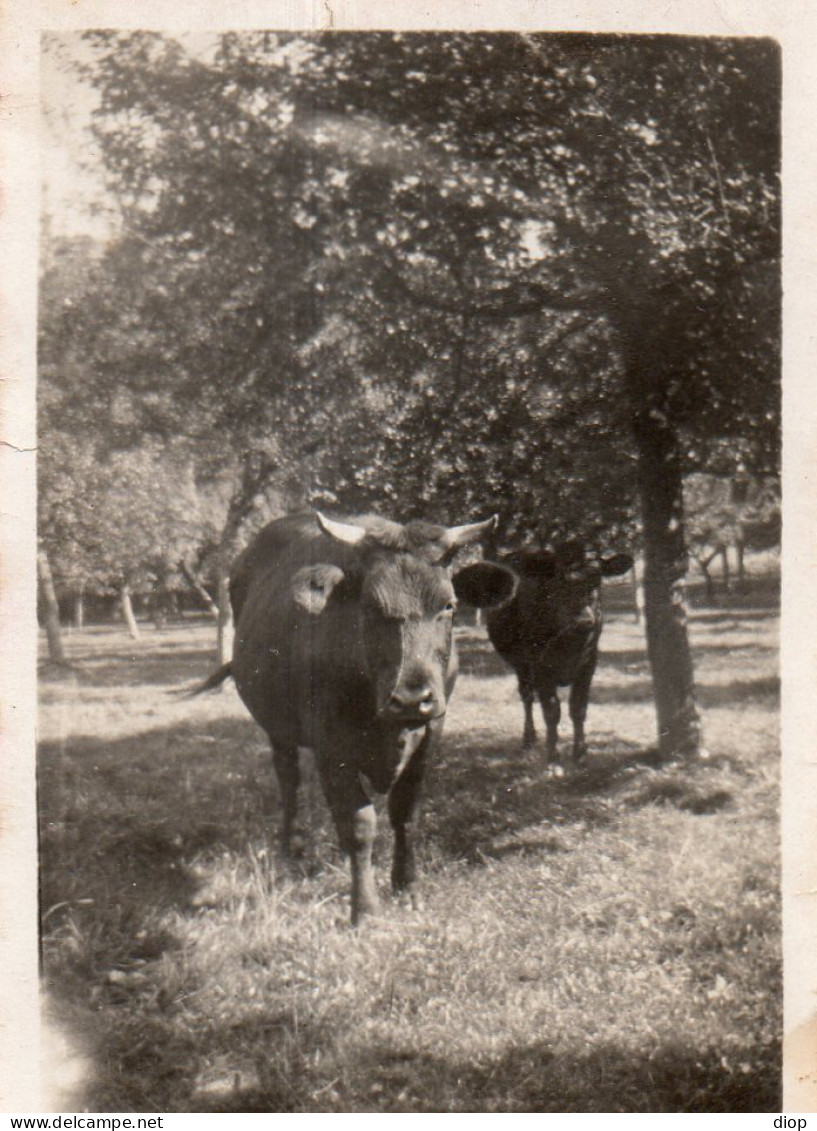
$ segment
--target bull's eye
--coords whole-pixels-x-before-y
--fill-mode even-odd
[[[455,600],[449,600],[439,614],[439,616],[448,616],[452,615],[456,608],[456,604],[457,604]]]

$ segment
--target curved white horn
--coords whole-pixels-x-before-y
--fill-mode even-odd
[[[482,522],[448,528],[441,541],[446,548],[453,549],[469,544],[492,532],[498,524],[498,515],[494,515],[490,518]]]
[[[362,541],[367,533],[366,528],[356,525],[332,520],[322,515],[319,511],[315,511],[316,519],[321,530],[330,537],[336,540],[347,544],[354,545]]]

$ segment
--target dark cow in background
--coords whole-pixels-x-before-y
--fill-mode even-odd
[[[584,726],[591,683],[596,666],[602,621],[599,591],[603,577],[623,574],[633,566],[633,559],[625,553],[604,557],[586,549],[579,541],[568,541],[552,549],[522,548],[501,560],[515,572],[519,582],[513,599],[487,614],[488,635],[497,651],[516,672],[525,715],[523,747],[532,747],[536,737],[533,715],[534,696],[538,694],[546,725],[546,761],[549,773],[562,774],[557,751],[558,732],[561,710],[557,688],[570,686],[569,709],[573,727],[573,761],[579,761],[586,753]]]
[[[298,746],[312,748],[342,848],[351,858],[353,923],[378,905],[371,856],[376,827],[371,792],[388,793],[388,810],[395,837],[392,882],[395,891],[413,888],[415,869],[410,831],[424,768],[441,736],[444,716],[458,671],[451,624],[457,597],[477,607],[488,607],[511,597],[516,583],[513,573],[500,565],[478,562],[452,574],[451,563],[458,548],[477,541],[495,527],[495,520],[450,528],[415,521],[405,526],[370,516],[340,522],[310,514],[286,517],[267,525],[236,561],[229,585],[236,625],[233,660],[211,676],[199,690],[215,687],[231,674],[248,709],[270,738],[283,801],[283,847],[288,854],[293,846],[299,779]]]

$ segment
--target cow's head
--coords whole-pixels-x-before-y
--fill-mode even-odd
[[[549,634],[559,636],[592,630],[600,625],[600,607],[599,594],[602,578],[626,573],[633,565],[632,556],[622,553],[602,555],[593,550],[587,550],[581,542],[570,540],[550,549],[538,550],[525,547],[504,559],[523,582],[523,591],[536,606],[537,616],[547,622]]]
[[[446,677],[452,650],[452,620],[458,598],[477,607],[489,607],[510,598],[517,582],[512,571],[498,564],[478,562],[452,574],[451,562],[458,549],[484,537],[494,526],[496,520],[449,528],[414,522],[404,527],[375,518],[343,523],[317,514],[317,522],[326,537],[355,549],[343,557],[344,565],[314,565],[301,570],[295,579],[295,601],[314,616],[323,616],[332,601],[352,600],[359,605],[366,666],[374,687],[377,716],[404,726],[420,726],[445,713],[447,701]]]

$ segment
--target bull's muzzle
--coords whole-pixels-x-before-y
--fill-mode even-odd
[[[416,689],[396,689],[391,695],[384,708],[384,713],[392,718],[409,723],[414,722],[418,724],[424,723],[445,713],[445,705],[438,703],[430,686],[424,685]]]

